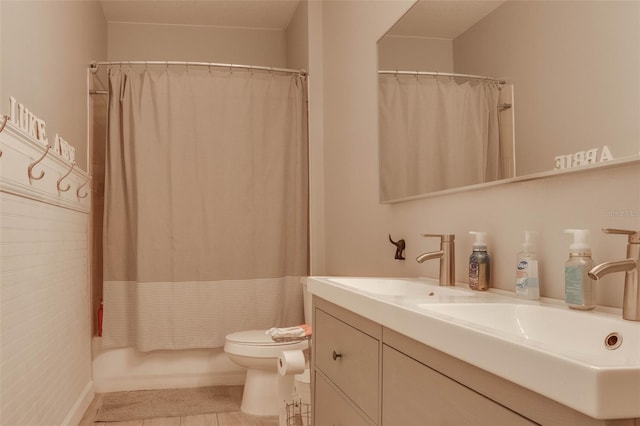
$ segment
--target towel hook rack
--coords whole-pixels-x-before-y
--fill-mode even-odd
[[[0,134],[3,131],[6,125],[9,118],[7,115],[3,115],[4,121],[1,127],[0,128]],[[2,157],[3,153],[3,152],[0,148],[0,157]]]
[[[76,196],[80,199],[86,198],[88,196],[88,192],[85,192],[82,194],[80,194],[81,187],[82,188],[89,183],[90,179],[87,179],[84,183],[77,188],[76,192]]]
[[[67,184],[66,188],[62,188],[61,186],[61,182],[68,176],[69,176],[76,164],[76,162],[74,161],[66,174],[61,177],[57,180],[57,187],[58,191],[62,192],[66,192],[71,188],[70,184]]]
[[[4,115],[1,116],[5,119],[0,127],[0,134],[3,131],[8,121],[9,117],[10,116]]]
[[[28,176],[30,180],[39,180],[43,178],[45,174],[44,170],[41,171],[39,176],[34,176],[33,173],[33,168],[45,158],[51,147],[51,145],[47,144],[45,151],[39,159],[32,163],[28,166]]]

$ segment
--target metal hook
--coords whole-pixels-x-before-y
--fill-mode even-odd
[[[4,118],[4,121],[1,127],[0,128],[0,134],[3,131],[8,121],[9,117],[10,116],[4,115],[1,116]]]
[[[45,170],[41,171],[40,175],[36,177],[35,175],[34,177],[32,171],[34,167],[35,166],[43,160],[46,156],[51,147],[51,145],[47,144],[45,151],[39,159],[32,163],[28,166],[28,176],[30,180],[39,180],[43,178],[45,174]]]
[[[90,180],[89,178],[88,180],[77,188],[76,194],[79,199],[82,199],[87,197],[88,196],[88,192],[83,193],[85,194],[80,194],[80,192],[81,188],[88,184]]]
[[[58,191],[63,192],[67,192],[70,188],[70,184],[67,184],[66,188],[61,188],[61,183],[72,171],[76,164],[75,160],[71,165],[70,169],[67,173],[57,180],[57,187]]]
[[[6,125],[9,118],[7,115],[3,115],[4,119],[4,121],[1,127],[0,128],[0,134],[3,131]],[[3,152],[0,148],[0,157],[2,157],[3,153]]]

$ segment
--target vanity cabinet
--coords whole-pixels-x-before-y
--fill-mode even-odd
[[[534,392],[453,357],[320,298],[313,296],[314,326],[312,364],[313,425],[317,426],[340,425],[422,426],[427,425],[506,425],[511,426],[540,424],[554,426],[640,426],[638,420],[597,420]]]

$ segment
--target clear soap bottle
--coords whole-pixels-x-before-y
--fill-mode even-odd
[[[538,262],[531,236],[535,233],[531,231],[525,231],[525,239],[522,246],[522,250],[517,254],[516,279],[516,295],[522,298],[532,300],[536,300],[540,298],[538,268]]]
[[[569,249],[569,258],[565,264],[565,301],[571,309],[588,310],[595,308],[594,299],[594,287],[593,282],[588,275],[589,270],[595,265],[591,257],[591,249],[587,242],[587,236],[589,231],[584,229],[567,229],[563,232],[573,234],[573,241]]]

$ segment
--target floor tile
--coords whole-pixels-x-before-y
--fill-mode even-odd
[[[239,412],[231,412],[227,413],[217,413],[218,421],[218,426],[279,426],[279,418],[276,416],[252,416]]]
[[[181,421],[180,426],[218,426],[217,417],[215,413],[210,413],[212,414],[208,414],[189,416],[185,416],[181,417]]]
[[[163,418],[145,419],[142,424],[142,426],[181,426],[181,421],[180,417],[173,417],[169,418]],[[107,423],[108,426],[111,426],[111,423]]]

